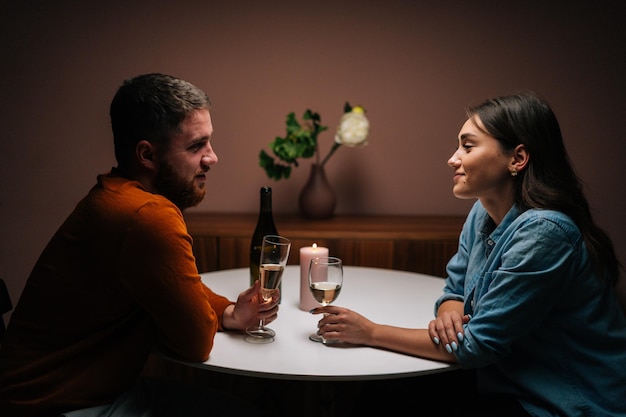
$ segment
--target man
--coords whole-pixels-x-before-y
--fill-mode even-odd
[[[73,410],[96,409],[100,414],[77,411],[67,415],[150,415],[153,410],[171,406],[175,415],[191,416],[196,410],[182,410],[182,406],[198,402],[199,415],[204,415],[208,403],[213,416],[221,399],[185,388],[180,395],[195,396],[197,401],[181,397],[173,387],[138,382],[148,354],[156,348],[180,360],[201,362],[207,359],[212,348],[215,332],[223,330],[241,330],[263,318],[269,323],[277,317],[277,298],[263,304],[257,299],[258,283],[240,294],[236,303],[214,293],[201,282],[192,252],[192,240],[187,232],[182,211],[199,203],[205,197],[207,173],[218,160],[210,141],[213,131],[207,94],[188,82],[164,74],[147,74],[124,81],[111,103],[110,112],[117,166],[108,173],[97,177],[97,183],[77,206],[53,237],[36,263],[10,321],[0,355],[0,416],[55,416]],[[141,408],[140,414],[131,414],[131,409]],[[225,410],[234,404],[226,403]]]

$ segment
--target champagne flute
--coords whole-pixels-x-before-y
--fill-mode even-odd
[[[331,304],[338,296],[341,290],[343,281],[343,272],[342,259],[335,257],[323,257],[319,258],[313,258],[310,263],[309,274],[309,287],[314,299],[323,306]],[[309,336],[310,340],[323,343],[329,343],[333,340],[328,340],[317,334],[318,333],[314,333]]]
[[[259,297],[259,302],[269,300],[279,291],[279,287],[284,269],[287,263],[291,245],[290,239],[277,235],[266,235],[263,239],[261,249],[259,273],[260,284]],[[273,341],[276,334],[275,331],[265,326],[264,322],[261,318],[257,327],[248,327],[246,330],[247,334],[246,341],[253,343],[269,343]]]

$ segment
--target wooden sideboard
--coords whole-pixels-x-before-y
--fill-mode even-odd
[[[446,264],[457,249],[459,236],[465,216],[439,216],[433,215],[411,216],[391,216],[341,215],[325,220],[307,220],[296,214],[282,214],[274,213],[274,220],[279,233],[292,240],[292,249],[289,264],[299,264],[299,248],[313,244],[328,247],[330,255],[342,258],[345,265],[377,267],[417,272],[444,277]],[[249,252],[250,240],[257,222],[258,214],[205,213],[192,211],[185,214],[189,233],[193,237],[194,253],[200,273],[224,269],[245,267],[249,266]]]

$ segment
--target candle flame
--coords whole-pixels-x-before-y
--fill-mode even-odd
[[[317,244],[315,243],[313,243],[312,246],[312,248],[317,248]]]

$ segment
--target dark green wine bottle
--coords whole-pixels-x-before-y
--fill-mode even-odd
[[[272,210],[272,192],[271,188],[266,186],[260,189],[260,207],[258,220],[251,240],[250,249],[250,285],[254,284],[255,280],[259,279],[259,267],[262,242],[264,235],[277,235],[278,232],[274,222]]]

